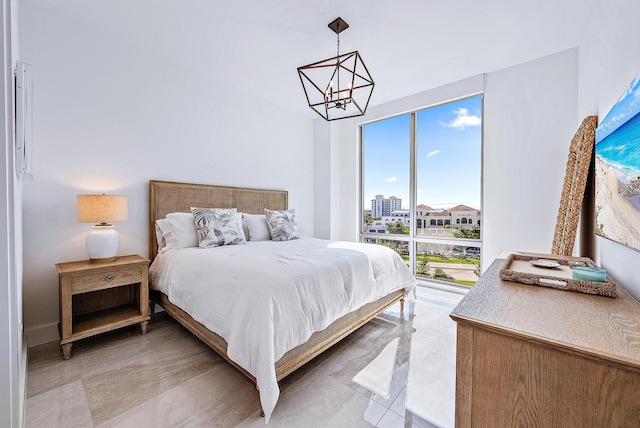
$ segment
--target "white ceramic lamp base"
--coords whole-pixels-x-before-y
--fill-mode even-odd
[[[92,231],[87,234],[86,239],[86,246],[89,257],[90,263],[102,263],[116,261],[119,244],[119,234],[115,229],[113,225],[108,224],[106,225],[97,225],[93,226]]]

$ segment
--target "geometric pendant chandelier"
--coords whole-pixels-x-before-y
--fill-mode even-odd
[[[307,65],[298,67],[298,72],[309,106],[327,121],[347,118],[364,115],[373,91],[374,83],[358,51],[340,55],[340,33],[350,26],[339,17],[328,25],[337,35],[337,56]]]

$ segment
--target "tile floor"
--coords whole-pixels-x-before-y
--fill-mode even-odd
[[[139,335],[139,330],[131,328],[74,343],[71,360],[63,361],[59,345],[54,342],[30,348],[28,360],[26,427],[259,427],[264,426],[264,419],[259,416],[258,394],[253,383],[168,316],[157,314],[146,336]],[[281,396],[268,425],[274,427],[449,427],[454,425],[455,360],[455,323],[447,316],[463,296],[419,287],[416,304],[406,304],[404,315],[399,314],[399,304],[393,307],[281,382]]]

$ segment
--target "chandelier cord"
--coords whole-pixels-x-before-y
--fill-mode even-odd
[[[340,28],[338,24],[337,29],[338,27],[337,36],[337,56],[339,59],[339,57],[340,39],[339,41]]]
[[[340,33],[340,26],[338,22],[337,29],[337,49],[336,62],[337,84],[337,89],[338,99],[336,105],[340,107],[340,57],[339,53],[340,43],[339,35]]]

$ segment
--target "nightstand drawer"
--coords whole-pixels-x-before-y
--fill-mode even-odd
[[[138,266],[133,267],[120,267],[102,271],[97,273],[92,273],[72,276],[71,281],[71,294],[75,294],[104,289],[142,282],[142,269]]]

